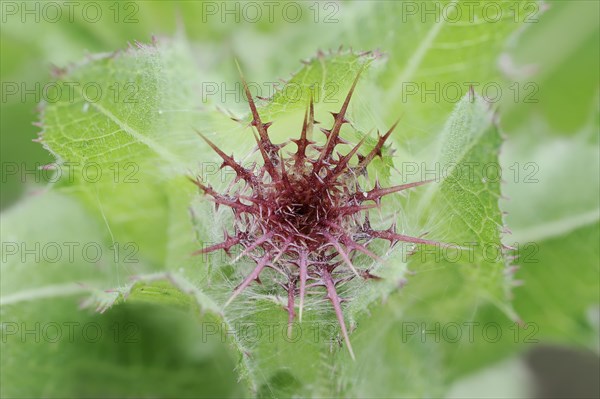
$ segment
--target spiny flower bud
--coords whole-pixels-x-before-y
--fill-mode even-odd
[[[290,327],[296,315],[295,302],[298,297],[298,316],[301,322],[307,288],[322,286],[333,307],[350,354],[354,358],[341,307],[342,300],[335,287],[351,278],[374,278],[367,270],[360,270],[352,263],[356,254],[362,253],[379,262],[379,257],[367,248],[373,239],[385,239],[392,245],[399,241],[418,244],[440,245],[434,241],[398,234],[393,226],[387,230],[373,230],[369,222],[368,210],[379,206],[383,196],[419,186],[430,181],[422,181],[385,188],[376,183],[374,188],[365,191],[359,186],[357,176],[363,175],[375,157],[381,157],[383,146],[394,130],[397,122],[378,140],[374,148],[365,155],[358,153],[365,140],[359,142],[344,156],[334,151],[339,144],[344,143],[340,136],[342,125],[348,122],[345,115],[360,75],[359,71],[339,112],[333,113],[334,121],[331,129],[321,129],[326,135],[325,145],[318,145],[309,139],[316,123],[312,98],[306,110],[300,137],[289,141],[297,145],[297,152],[285,157],[280,150],[290,142],[276,145],[271,142],[268,132],[271,122],[263,123],[243,77],[244,90],[252,113],[251,126],[259,133],[255,137],[262,160],[262,166],[252,169],[246,168],[226,154],[205,136],[199,133],[207,143],[223,160],[222,166],[231,168],[236,174],[235,180],[244,182],[233,191],[219,193],[199,179],[192,180],[216,205],[229,207],[233,213],[235,234],[226,236],[224,242],[199,250],[196,254],[223,250],[228,253],[235,246],[242,246],[242,251],[236,260],[244,256],[250,257],[256,265],[252,272],[236,287],[225,306],[235,299],[254,280],[258,281],[264,268],[273,268],[286,280],[281,284],[287,292],[288,323]],[[356,157],[358,161],[350,163]]]

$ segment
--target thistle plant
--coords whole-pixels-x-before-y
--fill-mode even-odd
[[[273,144],[267,131],[273,122],[263,122],[245,80],[241,77],[252,116],[251,126],[255,129],[256,151],[260,152],[262,165],[247,168],[230,156],[199,132],[208,145],[223,159],[222,168],[229,167],[235,172],[234,182],[225,193],[220,193],[199,178],[192,180],[218,207],[222,205],[231,209],[234,217],[233,234],[228,234],[223,242],[201,249],[196,254],[225,250],[228,254],[234,246],[242,246],[242,251],[233,262],[247,255],[257,264],[235,289],[227,302],[226,306],[254,281],[260,282],[260,276],[265,268],[270,268],[282,276],[281,285],[287,293],[288,335],[296,315],[296,299],[298,298],[298,319],[302,320],[305,296],[308,288],[324,287],[327,299],[331,302],[350,355],[354,358],[341,306],[342,300],[336,286],[353,278],[377,278],[366,269],[357,268],[353,260],[359,252],[379,262],[381,258],[367,247],[375,239],[388,240],[392,246],[398,242],[433,245],[440,243],[422,238],[399,234],[394,223],[387,231],[373,229],[369,220],[369,210],[380,207],[382,197],[428,183],[430,179],[384,188],[376,180],[373,188],[367,189],[361,187],[361,176],[367,176],[367,167],[377,157],[382,157],[383,146],[398,124],[394,123],[384,135],[380,135],[373,149],[364,155],[360,151],[367,136],[354,145],[345,155],[337,152],[338,146],[351,144],[340,136],[342,125],[350,123],[346,116],[349,104],[362,70],[357,75],[339,111],[332,113],[334,120],[331,129],[320,128],[326,137],[324,145],[312,140],[314,126],[320,123],[315,120],[312,98],[305,112],[300,137],[280,144]],[[293,141],[297,151],[287,154],[282,150]]]

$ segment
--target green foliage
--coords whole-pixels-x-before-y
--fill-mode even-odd
[[[571,51],[539,54],[538,39],[562,30],[563,19],[575,12],[565,4],[538,16],[540,23],[524,29],[523,12],[536,3],[500,2],[503,11],[521,16],[474,24],[406,18],[402,2],[341,2],[342,22],[333,26],[303,18],[300,22],[247,25],[193,24],[198,11],[185,2],[179,6],[189,33],[92,57],[61,72],[56,83],[78,82],[74,95],[43,106],[41,143],[55,156],[61,178],[38,195],[24,200],[2,213],[2,359],[0,374],[3,397],[130,396],[187,397],[434,397],[446,395],[462,379],[532,345],[534,341],[597,349],[598,319],[598,226],[597,76],[586,76],[585,91],[560,118],[557,108],[563,107],[561,77],[581,67],[570,64]],[[226,255],[190,256],[197,248],[220,241],[229,215],[201,197],[186,177],[197,174],[218,188],[226,187],[231,175],[212,167],[220,160],[193,129],[200,130],[235,159],[245,159],[255,144],[248,123],[247,103],[202,96],[202,82],[239,82],[234,57],[250,81],[261,82],[295,71],[270,99],[257,102],[264,121],[272,121],[274,142],[298,137],[308,96],[316,96],[316,116],[327,128],[358,71],[365,68],[348,112],[353,125],[344,127],[343,136],[352,141],[367,134],[367,147],[374,146],[375,130],[386,131],[398,117],[403,117],[383,158],[370,168],[370,179],[398,185],[423,177],[405,172],[408,164],[445,171],[428,185],[383,201],[381,213],[372,212],[373,223],[386,227],[395,222],[402,233],[456,244],[464,249],[372,245],[385,259],[372,270],[383,279],[351,283],[344,287],[344,307],[357,360],[353,362],[344,346],[330,305],[317,294],[308,298],[303,321],[288,338],[284,292],[271,285],[254,286],[224,310],[222,305],[251,265],[243,260],[233,265]],[[541,60],[540,108],[503,99],[499,107],[468,91],[470,82],[499,82],[506,93],[516,76],[503,76],[497,65],[508,58],[521,64]],[[84,337],[36,342],[10,329],[36,325],[78,323],[97,326],[105,335],[97,342]],[[147,37],[145,23],[99,38],[90,32],[52,37],[65,42],[66,61],[76,59],[82,42],[99,51],[103,40],[115,49],[114,37]],[[429,99],[409,90],[457,83],[463,89],[456,98]],[[63,253],[58,262],[24,256],[21,249],[59,244]],[[598,44],[598,28],[585,19],[577,32],[583,53]],[[102,253],[96,261],[79,249],[67,260],[65,243],[91,244]],[[167,11],[163,2],[144,9],[148,27]],[[386,52],[314,51],[343,43],[365,51],[380,48]],[[97,86],[104,95],[96,101],[80,89],[88,83]],[[502,335],[492,340],[483,326],[496,323]],[[230,32],[239,30],[227,50],[217,50]],[[456,324],[463,334],[455,340],[450,328]],[[266,46],[265,36],[286,33]],[[3,32],[14,35],[17,28],[8,24]],[[299,55],[316,55],[299,65]],[[129,331],[135,332],[132,342],[124,342]],[[501,130],[511,137],[504,146]],[[22,36],[31,43],[35,31]]]

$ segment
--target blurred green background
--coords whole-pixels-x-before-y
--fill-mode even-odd
[[[1,208],[6,209],[44,188],[43,174],[33,171],[55,159],[34,140],[41,129],[31,124],[39,119],[36,108],[41,99],[41,88],[53,79],[51,72],[93,54],[115,51],[137,41],[149,42],[153,36],[184,34],[195,46],[197,62],[205,70],[218,70],[223,79],[238,81],[233,59],[241,59],[246,75],[257,81],[271,81],[297,70],[300,60],[313,56],[317,50],[351,46],[358,50],[380,49],[389,55],[388,64],[403,63],[402,53],[408,44],[403,41],[401,14],[378,14],[376,1],[332,2],[331,9],[318,5],[322,16],[314,22],[314,2],[299,2],[304,13],[298,22],[289,23],[276,12],[274,22],[263,17],[254,23],[234,15],[206,17],[208,7],[197,1],[98,2],[103,17],[92,23],[76,9],[72,22],[65,16],[53,22],[53,12],[24,15],[20,7],[43,11],[45,3],[2,1],[0,76],[2,82],[1,127],[0,131],[2,170]],[[557,215],[582,207],[582,211],[597,212],[598,194],[582,205],[578,198],[578,186],[597,186],[598,174],[597,156],[590,164],[577,165],[579,144],[598,148],[599,46],[599,3],[595,1],[547,1],[539,3],[538,22],[528,25],[521,36],[507,40],[502,53],[511,57],[498,59],[497,70],[489,72],[507,86],[514,82],[535,82],[535,102],[527,103],[505,100],[498,105],[502,118],[502,128],[508,139],[503,164],[543,160],[539,163],[545,187],[532,192],[508,185],[507,192],[514,203],[532,203],[531,207],[511,207],[508,226],[527,226],[536,207],[544,205],[544,195],[565,195]],[[97,322],[106,329],[132,321],[138,326],[141,339],[134,344],[115,343],[108,340],[92,345],[85,341],[52,345],[31,345],[27,348],[3,349],[2,356],[27,356],[22,351],[37,351],[67,362],[77,362],[75,354],[84,353],[102,366],[90,373],[83,364],[64,370],[36,369],[34,362],[26,366],[45,377],[44,384],[32,391],[41,395],[45,392],[73,392],[90,397],[101,389],[113,396],[152,396],[156,391],[165,396],[190,397],[236,397],[247,395],[246,388],[236,382],[235,365],[238,359],[220,341],[200,343],[196,326],[186,322],[191,317],[184,308],[177,311],[154,303],[135,303],[115,308],[102,317],[91,312],[81,312],[79,323]],[[598,354],[587,350],[588,344],[572,343],[580,350],[566,349],[559,346],[567,340],[550,335],[545,345],[537,345],[520,359],[501,364],[489,374],[484,371],[456,386],[449,395],[454,397],[477,396],[490,391],[520,397],[535,392],[542,396],[598,396]],[[557,139],[572,144],[563,167],[574,166],[571,177],[568,169],[553,170],[553,153],[537,144]],[[2,376],[14,385],[29,383],[27,376],[14,371]],[[135,370],[141,383],[130,387],[121,372]],[[54,313],[51,304],[43,303],[49,321],[60,321],[63,315]],[[597,237],[598,228],[597,224],[577,232],[587,237]],[[564,256],[564,267],[568,267],[569,256],[558,249],[556,254],[544,252],[550,258]],[[78,384],[76,375],[66,371],[78,368],[87,380]],[[209,2],[211,6],[236,8],[233,2]],[[325,23],[324,15],[334,10],[336,23]],[[570,287],[550,286],[569,296]],[[597,307],[591,310],[590,319],[598,321]],[[530,299],[523,293],[517,300],[527,305]],[[10,320],[10,310],[2,309],[2,319]],[[530,367],[531,377],[520,368],[524,363]],[[597,249],[588,261],[598,262]],[[475,57],[466,50],[462,57]]]

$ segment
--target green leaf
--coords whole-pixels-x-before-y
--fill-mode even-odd
[[[515,290],[515,309],[525,322],[536,324],[541,341],[582,346],[597,349],[596,340],[598,324],[592,315],[600,305],[598,298],[597,259],[598,222],[600,218],[600,200],[597,195],[600,185],[600,178],[591,171],[600,167],[600,158],[596,145],[590,142],[594,140],[595,128],[587,124],[575,137],[569,138],[557,136],[559,132],[549,127],[543,130],[548,136],[535,143],[529,137],[515,137],[509,141],[503,159],[508,200],[503,204],[512,233],[507,239],[509,245],[515,247],[516,264],[520,267],[515,276],[523,284]]]
[[[29,198],[2,215],[2,261],[1,302],[2,306],[25,301],[76,295],[81,296],[94,290],[108,289],[117,286],[122,275],[127,268],[133,268],[140,272],[144,270],[137,257],[131,256],[130,262],[124,262],[122,248],[114,244],[102,234],[102,228],[76,200],[55,192],[49,192]],[[25,220],[32,221],[24,224]]]
[[[28,398],[33,397],[145,396],[201,398],[248,396],[242,385],[236,384],[235,361],[220,335],[207,333],[220,324],[218,320],[207,315],[199,319],[197,313],[164,304],[148,304],[134,301],[116,306],[104,315],[80,310],[72,297],[54,298],[42,301],[16,303],[2,307],[2,359],[0,371],[2,397]]]
[[[406,139],[411,141],[410,153],[418,160],[428,160],[430,153],[428,145],[436,138],[453,109],[473,86],[475,93],[494,97],[493,90],[499,86],[504,98],[509,91],[502,79],[497,67],[498,55],[506,45],[507,40],[525,25],[524,21],[534,9],[534,17],[539,17],[539,3],[534,1],[506,2],[495,3],[493,13],[485,3],[472,3],[452,0],[438,2],[430,5],[408,2],[393,2],[362,4],[356,3],[349,12],[363,28],[358,30],[349,25],[337,40],[346,35],[353,46],[366,49],[379,48],[387,54],[387,63],[376,78],[372,95],[364,102],[378,112],[375,116],[362,118],[368,124],[385,122],[389,124],[402,115],[402,135],[397,136],[399,147],[405,147]],[[498,21],[491,22],[498,15]]]
[[[152,285],[150,277],[131,287],[130,292],[111,289],[127,282],[126,277],[133,273],[142,274],[148,270],[141,262],[127,263],[106,235],[103,228],[85,208],[71,197],[51,191],[28,199],[2,215],[1,314],[2,330],[0,376],[3,397],[28,397],[153,395],[191,397],[239,396],[245,394],[243,388],[236,383],[233,358],[220,334],[207,334],[222,325],[221,318],[198,291],[191,297],[181,293],[190,289],[158,282]],[[120,294],[128,294],[127,304],[119,304],[104,315],[80,307],[91,297],[105,300],[97,305],[102,309],[122,298]],[[167,375],[171,383],[163,383]],[[36,223],[22,223],[29,219]],[[38,383],[30,384],[32,377]]]
[[[538,338],[547,342],[575,345],[598,350],[598,309],[600,305],[598,294],[600,287],[598,280],[599,266],[597,260],[600,256],[597,243],[600,238],[600,225],[596,221],[565,234],[540,240],[525,253],[521,253],[517,264],[521,267],[516,276],[525,284],[515,289],[515,306],[523,320],[535,324],[539,331]]]
[[[504,274],[506,263],[503,253],[501,237],[504,227],[504,223],[499,206],[501,172],[498,158],[501,142],[501,138],[488,104],[483,99],[467,95],[457,106],[446,125],[445,131],[441,136],[441,152],[435,167],[440,169],[442,183],[432,185],[421,206],[429,206],[431,210],[427,217],[427,223],[435,223],[443,240],[447,236],[451,242],[469,248],[460,252],[460,257],[450,253],[446,254],[470,284],[473,295],[488,299],[507,312],[511,313],[507,300],[507,281]]]

